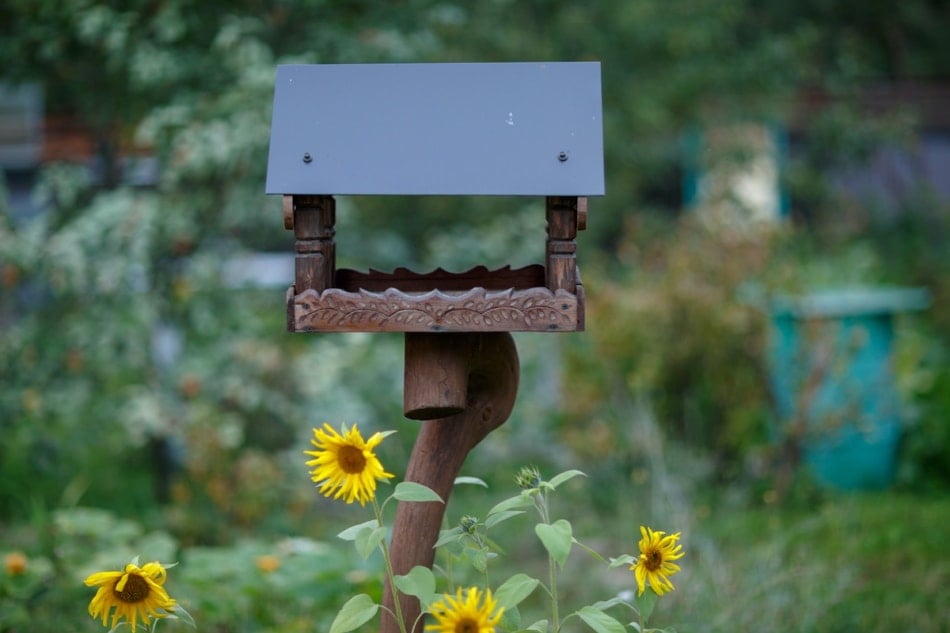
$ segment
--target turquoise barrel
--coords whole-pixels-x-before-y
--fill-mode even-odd
[[[780,296],[773,299],[771,307],[771,380],[778,417],[775,430],[776,440],[783,440],[794,434],[800,439],[802,462],[821,486],[840,490],[871,490],[885,488],[894,481],[898,446],[902,428],[901,405],[894,374],[894,318],[898,313],[926,308],[929,303],[928,291],[917,288],[849,288],[797,296]]]

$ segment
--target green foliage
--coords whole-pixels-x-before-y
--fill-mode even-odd
[[[359,563],[345,551],[322,542],[295,538],[272,542],[250,540],[228,547],[196,547],[183,551],[181,567],[175,570],[180,594],[201,627],[242,627],[233,630],[257,631],[306,630],[317,622],[324,628],[328,627],[341,592],[369,591],[378,596],[380,589],[378,582],[371,580],[367,572],[376,570]]]
[[[946,205],[928,209],[912,206],[900,220],[878,217],[875,209],[851,210],[851,225],[834,224],[816,234],[801,227],[742,227],[719,223],[702,214],[665,220],[648,214],[630,220],[628,230],[618,242],[621,272],[603,269],[587,270],[589,332],[586,339],[570,340],[566,349],[573,389],[561,435],[577,451],[600,466],[590,469],[591,476],[611,487],[641,471],[649,463],[617,409],[630,400],[647,399],[671,436],[712,453],[717,477],[734,482],[745,477],[768,478],[775,474],[769,423],[776,415],[770,382],[769,333],[769,298],[776,293],[804,293],[821,289],[883,285],[925,287],[935,294],[933,304],[924,314],[896,314],[895,370],[907,435],[901,451],[903,484],[926,487],[945,485],[946,433],[939,427],[946,404],[945,371],[946,341],[944,289],[948,268],[943,257]],[[892,232],[896,229],[913,236],[905,242]]]
[[[934,527],[950,513],[946,498],[923,496],[913,497],[889,493],[836,498],[820,505],[793,511],[771,508],[711,517],[714,528],[703,542],[693,544],[711,557],[689,582],[698,583],[689,608],[691,627],[677,626],[678,630],[713,630],[756,631],[769,628],[793,628],[800,631],[826,632],[858,629],[885,632],[895,628],[937,633],[947,627],[947,614],[933,606],[947,601],[945,579],[950,571],[945,557],[940,554],[946,529]],[[700,614],[714,604],[719,605],[711,621]]]
[[[159,560],[169,568],[166,588],[199,622],[199,630],[262,631],[310,631],[315,624],[328,627],[341,592],[362,591],[378,596],[381,592],[374,566],[367,567],[339,548],[306,538],[248,539],[227,547],[189,547],[182,549],[173,537],[162,530],[150,530],[141,523],[117,518],[112,512],[78,506],[38,520],[34,529],[23,533],[3,532],[4,544],[19,546],[24,558],[23,569],[12,572],[9,563],[0,572],[0,629],[5,631],[26,630],[42,632],[61,630],[64,617],[70,622],[70,631],[103,631],[100,623],[86,616],[84,607],[95,593],[82,585],[82,579],[94,572],[123,568],[130,559]],[[166,622],[161,628],[176,631],[189,630],[185,625]],[[49,542],[36,542],[37,535],[48,535]]]
[[[947,362],[950,344],[950,263],[945,256],[946,236],[950,230],[950,206],[924,189],[909,188],[895,193],[899,202],[899,213],[872,206],[859,212],[852,209],[849,230],[826,228],[816,247],[826,251],[841,251],[846,246],[859,253],[865,272],[885,282],[926,288],[931,296],[931,304],[922,314],[898,315],[896,323],[896,344],[894,364],[898,387],[904,406],[907,427],[902,444],[899,480],[902,485],[924,490],[945,489],[950,481],[947,465],[950,458],[950,437],[943,421],[950,399],[950,381]]]
[[[93,598],[88,589],[82,586],[82,579],[94,572],[120,568],[141,552],[153,560],[173,561],[178,544],[171,535],[160,529],[150,530],[138,522],[117,519],[113,513],[83,506],[60,510],[48,515],[37,511],[28,529],[4,531],[2,537],[6,546],[17,548],[25,557],[23,573],[11,574],[8,567],[0,583],[0,630],[18,630],[53,631],[61,628],[63,613],[76,613],[69,619],[73,630],[101,630],[101,625],[88,618],[81,606]]]
[[[382,539],[370,535],[385,532],[379,509],[397,496],[400,487],[412,493],[402,495],[402,501],[437,501],[434,492],[419,484],[407,487],[404,481],[396,486],[397,492],[379,504],[374,498],[373,505],[378,519],[351,526],[338,534],[342,539],[352,541],[359,555],[365,560],[373,550],[378,550],[383,558],[391,581],[402,593],[419,599],[422,613],[436,613],[443,599],[436,595],[436,586],[444,586],[443,595],[453,597],[460,591],[492,591],[488,561],[494,567],[505,564],[504,553],[487,534],[489,528],[498,533],[500,523],[524,514],[514,508],[532,507],[539,513],[534,531],[547,555],[550,570],[547,583],[524,572],[515,573],[494,589],[495,608],[505,611],[494,629],[509,633],[526,630],[559,633],[567,620],[576,617],[600,633],[615,633],[625,630],[625,626],[606,613],[607,608],[622,606],[637,615],[641,631],[655,606],[657,595],[634,602],[620,597],[586,606],[565,615],[560,613],[559,576],[565,567],[573,545],[577,544],[608,570],[638,559],[628,554],[608,560],[574,538],[572,523],[564,518],[553,520],[550,497],[560,485],[585,474],[575,469],[562,472],[547,480],[543,478],[539,469],[533,466],[522,468],[515,480],[520,490],[518,494],[496,503],[490,510],[484,524],[471,515],[464,515],[456,528],[443,530],[435,546],[445,562],[438,567],[442,577],[438,579],[430,569],[416,565],[407,575],[392,575],[388,548]],[[339,610],[331,629],[343,633],[356,629],[370,621],[382,606],[363,593],[349,599]],[[540,620],[523,629],[520,607],[538,588],[542,588],[551,615],[550,628],[547,620]],[[413,623],[403,622],[401,614],[397,619],[401,631],[411,630]],[[471,570],[479,577],[479,581],[469,582]],[[483,614],[487,619],[495,613],[495,609]],[[517,566],[517,561],[509,561],[507,567]]]
[[[765,354],[766,314],[756,305],[742,299],[745,287],[765,274],[773,239],[768,233],[705,225],[698,216],[654,226],[647,217],[634,219],[621,245],[621,260],[627,273],[612,279],[600,273],[593,276],[588,306],[589,339],[592,349],[573,344],[567,352],[575,389],[567,414],[588,422],[566,426],[563,433],[570,444],[594,461],[625,458],[618,447],[631,446],[622,419],[614,428],[603,415],[603,403],[611,401],[617,391],[647,396],[675,436],[712,450],[724,459],[764,441],[764,423],[770,408]]]

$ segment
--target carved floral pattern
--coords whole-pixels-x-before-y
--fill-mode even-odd
[[[510,289],[493,291],[477,287],[463,292],[445,292],[436,290],[420,293],[407,293],[391,287],[382,292],[371,292],[363,289],[353,292],[332,288],[320,293],[307,289],[293,298],[293,329],[297,331],[485,332],[498,331],[578,331],[578,297],[564,290],[551,291],[542,287],[518,290]]]

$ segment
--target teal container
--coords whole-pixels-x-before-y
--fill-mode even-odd
[[[775,297],[771,307],[771,379],[779,421],[775,429],[776,440],[785,440],[790,432],[800,437],[803,462],[820,485],[839,490],[871,490],[885,488],[894,481],[897,452],[902,426],[900,401],[894,377],[894,316],[901,312],[923,309],[929,305],[929,295],[925,289],[897,288],[850,288],[804,295]]]

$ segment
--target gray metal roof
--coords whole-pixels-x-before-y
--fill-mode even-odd
[[[600,62],[495,63],[281,65],[277,69],[266,190],[270,194],[491,195],[538,195],[595,196],[604,194],[604,175]]]

